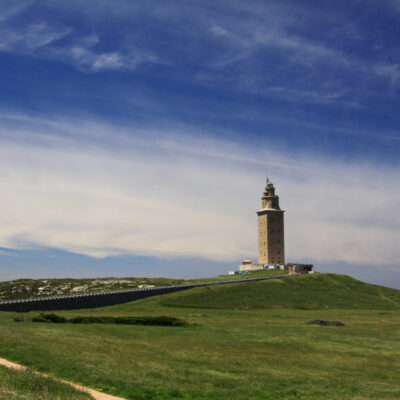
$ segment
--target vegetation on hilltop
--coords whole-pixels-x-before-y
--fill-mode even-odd
[[[74,279],[67,278],[63,279],[22,279],[4,282],[0,282],[0,301],[31,298],[92,293],[108,291],[133,289],[142,287],[161,286],[181,284],[185,281],[182,279],[153,278],[107,278],[85,279]]]

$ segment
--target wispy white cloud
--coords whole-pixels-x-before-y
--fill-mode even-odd
[[[19,14],[28,8],[34,1],[35,0],[22,0],[17,2],[10,0],[5,0],[0,3],[0,23],[15,16]]]
[[[375,60],[361,60],[354,55],[346,53],[339,47],[335,47],[317,37],[302,37],[300,33],[295,34],[291,32],[297,22],[290,18],[286,18],[270,24],[269,20],[245,25],[239,24],[229,24],[235,27],[232,32],[221,26],[212,25],[210,31],[215,35],[216,39],[224,41],[228,38],[231,45],[226,47],[221,53],[218,60],[210,65],[217,70],[216,74],[202,71],[197,76],[199,80],[217,85],[228,80],[230,85],[246,92],[253,92],[263,96],[280,98],[293,102],[304,102],[316,104],[337,104],[352,107],[361,107],[358,96],[354,96],[354,88],[350,88],[339,80],[328,75],[324,80],[319,79],[325,75],[326,71],[334,68],[346,73],[357,71],[360,77],[364,76],[369,78],[385,76],[394,81],[394,72],[392,66],[386,68],[377,64]],[[286,67],[297,69],[305,67],[307,72],[299,78],[294,77],[286,80],[280,80],[280,74],[270,72],[269,64],[274,65],[276,56],[284,57]],[[230,75],[226,78],[217,71],[243,60],[247,61],[240,68],[235,70],[236,74],[241,74],[241,79]],[[260,64],[259,70],[254,70],[254,65]],[[280,85],[276,86],[276,80],[280,81]],[[263,61],[259,58],[266,57]],[[357,29],[352,25],[353,30]]]
[[[50,44],[68,35],[72,30],[72,28],[64,27],[57,29],[50,27],[45,23],[40,23],[38,24],[33,24],[29,26],[23,37],[26,44],[29,49],[34,50]]]
[[[291,154],[269,146],[265,148],[214,139],[197,139],[185,132],[134,132],[119,126],[107,126],[97,121],[78,121],[74,124],[54,120],[46,124],[39,120],[38,128],[26,131],[9,128],[0,128],[0,159],[2,196],[0,202],[3,217],[0,229],[0,247],[23,248],[38,246],[52,247],[99,257],[118,254],[136,254],[168,257],[197,256],[221,261],[256,256],[256,211],[259,206],[265,175],[269,174],[275,182],[282,206],[286,211],[286,240],[288,260],[310,259],[316,262],[338,260],[349,262],[388,265],[400,256],[397,241],[400,231],[400,217],[398,209],[400,198],[400,168],[343,162],[319,157],[314,154]],[[65,134],[61,137],[55,134],[61,128]],[[33,128],[37,121],[31,118],[30,124]],[[28,133],[31,140],[25,140]]]
[[[398,0],[389,0],[389,2],[388,2],[396,11],[400,11],[400,1]],[[374,1],[377,2],[377,0]],[[380,2],[379,4],[381,4]]]
[[[54,27],[50,26],[46,23],[40,23],[38,24],[32,24],[17,30],[11,30],[6,27],[0,27],[0,51],[12,51],[26,53],[24,52],[31,53],[39,50],[45,46],[50,44],[68,35],[71,31],[71,29],[66,27]]]
[[[337,65],[342,65],[347,66],[351,63],[349,57],[334,48],[316,40],[307,39],[297,36],[291,35],[287,33],[278,31],[266,32],[261,31],[255,33],[255,41],[258,45],[275,47],[289,52],[289,56],[298,64],[304,64],[311,65],[317,62],[333,62]]]
[[[238,12],[221,16],[218,24],[214,23],[210,26],[210,30],[217,39],[224,40],[229,39],[232,46],[246,48],[248,57],[252,57],[262,49],[271,49],[284,52],[289,61],[299,64],[312,65],[317,62],[324,63],[330,63],[342,67],[347,67],[354,63],[353,57],[343,52],[340,47],[328,42],[329,35],[312,36],[304,34],[298,27],[300,20],[302,24],[315,18],[315,9],[310,9],[299,7],[295,4],[288,5],[282,4],[278,6],[270,3],[265,3],[258,7],[249,8],[243,3],[235,4],[241,11],[241,15],[245,14],[247,18],[238,18]],[[329,25],[336,29],[336,39],[346,37],[351,30],[352,41],[356,38],[360,39],[359,34],[354,34],[357,30],[356,25],[338,14],[335,17],[333,13],[329,15]]]
[[[397,87],[399,83],[400,79],[400,63],[390,64],[385,63],[387,64],[382,64],[374,66],[374,71],[377,75],[388,78],[390,81],[391,87]]]
[[[52,54],[64,59],[75,66],[84,71],[91,72],[95,72],[103,70],[124,70],[122,69],[132,70],[142,63],[148,63],[157,62],[157,58],[152,52],[138,50],[128,53],[123,53],[119,51],[109,52],[94,52],[91,48],[79,46],[74,46],[70,48],[53,50]]]
[[[152,52],[140,49],[125,51],[116,51],[106,52],[93,49],[99,40],[97,36],[93,34],[75,39],[72,44],[60,46],[55,45],[57,41],[66,37],[73,32],[72,28],[63,26],[59,27],[52,26],[46,23],[30,24],[22,29],[10,30],[6,28],[0,29],[0,51],[13,52],[32,55],[36,57],[59,60],[63,61],[76,67],[86,72],[94,72],[105,70],[135,69],[139,64],[157,62],[157,58]]]
[[[245,60],[241,68],[234,71],[241,76],[240,80],[228,74],[228,83],[243,91],[255,92],[260,95],[272,96],[292,101],[320,104],[335,104],[352,107],[361,107],[363,87],[367,81],[369,86],[381,77],[387,78],[392,86],[396,86],[399,76],[398,65],[387,62],[385,53],[373,52],[367,57],[361,57],[355,52],[348,52],[343,44],[350,41],[354,45],[367,40],[355,20],[351,20],[340,13],[332,13],[328,16],[321,14],[321,19],[326,20],[329,27],[322,35],[305,35],[299,26],[313,20],[318,14],[315,9],[304,8],[300,10],[294,5],[277,7],[273,7],[269,4],[262,8],[257,8],[262,18],[251,12],[249,17],[250,23],[234,20],[229,16],[222,18],[219,25],[213,24],[210,29],[216,39],[227,44],[219,56],[219,60],[209,64],[214,68],[222,70],[229,65]],[[305,68],[306,73],[300,78],[295,78],[296,73],[285,81],[280,81],[280,87],[273,87],[266,77],[271,74],[269,64],[274,65],[275,59],[281,55],[285,60],[285,68]],[[350,90],[347,82],[334,78],[327,72],[335,69],[335,77],[357,73],[357,80],[364,83],[356,91],[353,83]],[[224,75],[202,71],[197,76],[202,82],[217,84],[225,79]],[[265,66],[257,71],[253,67],[259,64]],[[271,75],[273,81],[280,77]]]
[[[347,99],[348,91],[344,89],[334,91],[334,87],[331,90],[322,88],[306,89],[293,88],[281,86],[276,87],[266,87],[264,91],[265,96],[277,97],[292,102],[305,102],[315,104],[340,104],[357,108],[362,107],[357,101],[351,101]]]
[[[118,70],[125,69],[132,70],[142,63],[153,63],[158,61],[154,52],[144,49],[132,49],[130,45],[126,47],[116,48],[109,51],[100,50],[96,48],[100,41],[99,36],[93,33],[81,35],[74,28],[60,23],[56,24],[51,21],[43,20],[39,22],[17,25],[7,21],[26,9],[32,2],[28,2],[22,7],[7,7],[7,17],[0,21],[0,51],[17,53],[42,58],[62,61],[86,72],[95,72],[105,70]],[[64,42],[60,44],[59,40],[64,38]]]

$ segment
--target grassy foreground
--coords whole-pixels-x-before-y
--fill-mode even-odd
[[[217,287],[210,292],[207,287],[155,297],[121,305],[96,309],[56,312],[69,319],[77,315],[100,316],[148,316],[165,315],[181,318],[199,326],[187,328],[152,326],[50,324],[13,321],[14,313],[0,313],[0,356],[44,372],[132,400],[207,399],[216,400],[271,399],[343,400],[400,399],[400,319],[398,291],[364,284],[344,276],[317,274],[313,276],[292,278],[282,281],[264,281]],[[318,326],[307,323],[314,320],[342,321],[345,326]],[[354,309],[350,309],[349,301],[354,301]],[[40,313],[28,313],[32,317]],[[347,300],[342,297],[347,293]]]
[[[50,378],[43,377],[36,374],[29,370],[23,371],[17,371],[0,366],[0,400],[84,400],[88,400],[92,398],[89,395],[81,392],[65,384],[56,381]]]

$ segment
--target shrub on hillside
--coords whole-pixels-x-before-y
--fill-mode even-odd
[[[120,324],[131,324],[148,325],[169,326],[184,326],[188,325],[187,322],[179,318],[165,316],[149,317],[143,316],[145,317],[117,317],[115,323]]]
[[[308,321],[308,324],[312,325],[327,326],[345,326],[345,324],[341,321],[320,320],[311,320],[313,321]]]
[[[101,316],[97,317],[87,316],[79,316],[68,319],[68,322],[78,324],[89,324],[93,323],[104,324],[111,324],[115,323],[115,318],[113,317]]]
[[[67,319],[63,317],[53,313],[47,314],[41,313],[39,317],[36,317],[32,318],[32,321],[35,322],[43,322],[62,323],[66,323],[67,321]]]
[[[179,318],[166,316],[160,316],[122,317],[100,316],[78,316],[68,319],[65,318],[56,314],[42,314],[38,317],[31,318],[33,322],[73,323],[76,324],[91,324],[95,323],[100,324],[115,324],[138,325],[168,326],[179,327],[185,327],[190,325],[184,320]]]

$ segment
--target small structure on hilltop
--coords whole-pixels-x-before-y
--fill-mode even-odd
[[[253,263],[249,260],[243,260],[242,264],[239,266],[239,270],[240,272],[249,271],[261,270],[264,269],[264,265],[262,264],[251,264]]]

